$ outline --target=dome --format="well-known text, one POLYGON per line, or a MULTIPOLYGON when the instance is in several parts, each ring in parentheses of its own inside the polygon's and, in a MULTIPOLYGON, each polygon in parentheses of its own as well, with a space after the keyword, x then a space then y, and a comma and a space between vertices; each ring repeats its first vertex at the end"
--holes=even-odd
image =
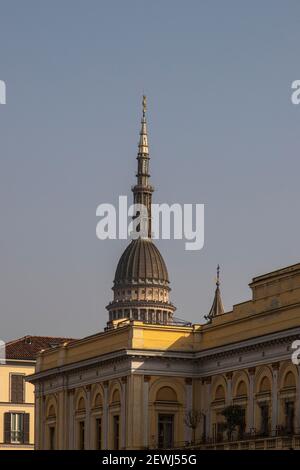
POLYGON ((133 283, 140 283, 152 281, 155 283, 169 283, 167 268, 162 256, 157 248, 154 244, 151 239, 138 238, 138 239, 132 241, 125 250, 120 259, 116 270, 114 282, 115 286, 126 285, 133 283))

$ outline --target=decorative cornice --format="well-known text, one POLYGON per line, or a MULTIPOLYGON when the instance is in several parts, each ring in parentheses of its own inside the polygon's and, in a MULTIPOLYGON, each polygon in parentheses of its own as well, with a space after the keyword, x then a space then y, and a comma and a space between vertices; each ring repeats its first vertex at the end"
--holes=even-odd
POLYGON ((204 350, 200 352, 195 353, 195 358, 201 360, 213 359, 217 359, 221 357, 229 357, 244 352, 262 349, 262 346, 267 346, 275 344, 291 343, 295 339, 300 338, 300 328, 293 328, 295 329, 282 331, 278 333, 274 333, 267 335, 259 336, 255 338, 248 339, 237 343, 233 343, 218 347, 204 350))
MULTIPOLYGON (((126 300, 114 300, 109 303, 106 307, 106 309, 110 310, 124 308, 136 309, 147 308, 165 309, 175 311, 176 307, 170 302, 166 302, 157 300, 128 299, 126 300)), ((150 287, 152 286, 147 286, 150 287)))
MULTIPOLYGON (((182 351, 143 350, 122 350, 78 362, 39 372, 30 376, 26 376, 26 380, 35 383, 46 378, 54 379, 64 373, 68 374, 74 372, 79 373, 92 368, 112 364, 116 365, 128 361, 128 372, 130 373, 132 360, 139 360, 144 361, 148 359, 154 359, 164 361, 167 359, 174 361, 186 361, 193 366, 203 365, 209 360, 225 357, 236 356, 244 352, 255 350, 261 350, 265 347, 280 343, 285 344, 290 343, 300 336, 300 328, 287 331, 255 338, 256 342, 253 339, 234 344, 203 351, 204 352, 182 351)), ((265 357, 261 360, 256 360, 255 364, 270 362, 270 358, 265 357)), ((233 367, 235 370, 246 366, 240 363, 233 367)), ((124 374, 124 369, 117 371, 114 375, 119 374, 124 374)), ((201 370, 196 370, 195 375, 201 374, 201 370)), ((186 330, 188 327, 177 327, 186 330)), ((248 367, 254 367, 250 363, 248 367)), ((97 377, 100 381, 102 377, 97 377)))

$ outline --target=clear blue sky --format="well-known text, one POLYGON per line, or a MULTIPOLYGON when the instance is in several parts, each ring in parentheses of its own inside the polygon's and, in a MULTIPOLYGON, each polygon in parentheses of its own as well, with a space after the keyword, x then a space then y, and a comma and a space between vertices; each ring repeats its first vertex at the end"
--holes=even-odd
POLYGON ((205 203, 206 207, 205 248, 198 252, 186 252, 182 241, 158 243, 167 263, 172 284, 172 299, 178 308, 177 316, 196 322, 201 320, 212 302, 216 264, 221 264, 222 292, 226 308, 251 296, 248 284, 252 277, 300 261, 299 179, 300 167, 300 107, 290 104, 291 82, 300 78, 300 5, 298 1, 256 0, 198 1, 118 1, 70 0, 32 1, 1 0, 0 7, 0 78, 7 83, 7 104, 0 106, 0 312, 2 321, 1 338, 8 339, 27 334, 60 335, 80 337, 101 330, 107 319, 105 306, 111 298, 111 287, 117 261, 126 245, 124 241, 99 242, 95 235, 97 205, 102 202, 115 202, 120 194, 129 194, 134 180, 142 92, 147 93, 152 182, 157 190, 154 195, 155 202, 205 203))

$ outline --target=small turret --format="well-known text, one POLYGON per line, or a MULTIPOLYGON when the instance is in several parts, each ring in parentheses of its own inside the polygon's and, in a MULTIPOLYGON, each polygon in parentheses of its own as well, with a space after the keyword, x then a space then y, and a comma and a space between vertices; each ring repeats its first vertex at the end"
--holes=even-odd
POLYGON ((209 314, 204 317, 206 320, 210 321, 215 317, 224 314, 224 308, 223 303, 221 298, 220 285, 220 267, 218 264, 217 268, 217 272, 216 287, 215 294, 212 306, 210 310, 209 314))

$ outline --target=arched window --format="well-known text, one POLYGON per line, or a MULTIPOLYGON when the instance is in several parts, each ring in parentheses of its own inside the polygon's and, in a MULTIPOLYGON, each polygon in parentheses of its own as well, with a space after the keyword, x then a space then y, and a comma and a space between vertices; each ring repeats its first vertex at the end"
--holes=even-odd
POLYGON ((47 423, 46 433, 47 437, 47 448, 50 450, 54 450, 56 447, 56 409, 55 404, 51 403, 48 408, 46 417, 47 423))
POLYGON ((102 400, 101 395, 102 394, 98 393, 95 398, 94 405, 96 407, 101 407, 102 405, 102 400))
POLYGON ((246 384, 244 380, 241 380, 238 385, 236 392, 236 396, 238 397, 243 396, 247 396, 247 388, 246 384))
POLYGON ((81 397, 78 402, 77 409, 79 411, 84 411, 85 409, 85 401, 83 397, 81 397))
POLYGON ((50 418, 55 418, 56 416, 55 408, 53 404, 51 404, 49 408, 47 417, 50 418))
POLYGON ((76 433, 77 449, 82 450, 86 449, 85 448, 85 410, 86 412, 85 400, 83 396, 80 396, 80 397, 77 402, 76 413, 76 433))
POLYGON ((110 445, 113 450, 118 450, 120 445, 120 433, 121 429, 120 424, 120 404, 121 400, 119 388, 114 388, 110 400, 111 413, 110 416, 110 424, 112 432, 111 441, 110 445))
POLYGON ((167 386, 163 386, 157 391, 156 398, 157 403, 160 409, 164 403, 166 405, 166 409, 164 410, 159 409, 157 417, 157 432, 158 448, 172 448, 174 444, 175 428, 175 411, 177 407, 177 395, 175 391, 172 387, 167 386))
POLYGON ((160 388, 158 392, 157 393, 156 400, 159 401, 177 402, 177 397, 176 393, 171 387, 165 386, 161 388, 160 388))
POLYGON ((120 403, 120 394, 118 389, 114 390, 112 397, 112 402, 113 404, 120 403))
POLYGON ((271 390, 271 384, 269 378, 266 376, 261 380, 259 390, 261 392, 270 392, 271 390))
POLYGON ((294 374, 290 371, 285 375, 284 382, 284 387, 289 388, 296 387, 296 383, 294 374))
POLYGON ((217 388, 215 394, 215 400, 220 400, 225 399, 225 391, 223 385, 219 384, 217 388))

